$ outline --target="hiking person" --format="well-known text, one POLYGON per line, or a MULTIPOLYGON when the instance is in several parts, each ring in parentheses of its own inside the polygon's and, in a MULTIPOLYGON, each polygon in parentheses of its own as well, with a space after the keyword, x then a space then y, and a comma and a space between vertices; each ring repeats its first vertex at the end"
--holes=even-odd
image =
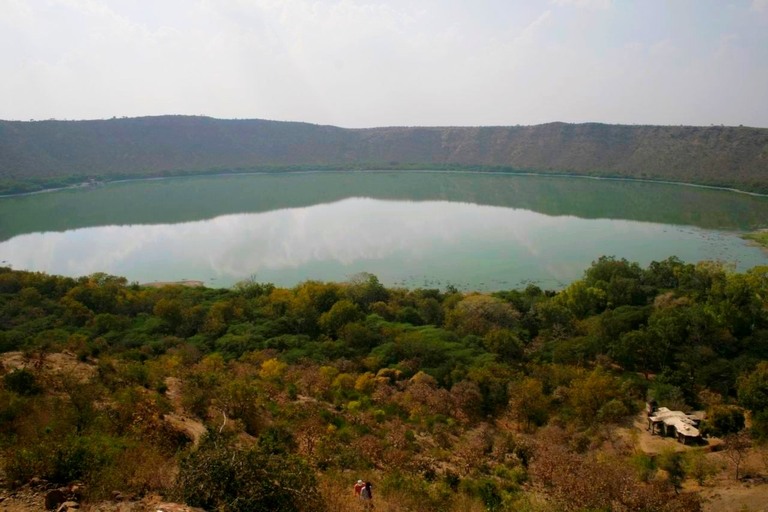
POLYGON ((373 508, 372 499, 373 498, 372 493, 372 487, 370 482, 365 482, 364 486, 360 493, 360 497, 363 501, 366 510, 370 510, 373 508))
POLYGON ((365 482, 360 479, 355 483, 354 487, 354 491, 355 497, 360 498, 361 492, 365 486, 365 482))

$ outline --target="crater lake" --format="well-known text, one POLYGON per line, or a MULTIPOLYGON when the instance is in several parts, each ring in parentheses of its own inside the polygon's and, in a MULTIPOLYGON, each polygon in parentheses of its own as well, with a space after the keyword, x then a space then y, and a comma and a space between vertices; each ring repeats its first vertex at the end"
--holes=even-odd
POLYGON ((719 259, 739 271, 768 263, 768 253, 739 237, 745 232, 767 227, 768 201, 766 197, 693 186, 632 181, 487 173, 410 171, 324 172, 205 176, 123 182, 0 199, 0 266, 72 276, 103 272, 141 283, 195 280, 211 287, 228 287, 246 278, 288 287, 307 280, 342 281, 362 271, 374 274, 387 286, 443 288, 490 291, 535 285, 556 290, 581 277, 590 263, 605 254, 643 264, 676 256, 687 262, 719 259))

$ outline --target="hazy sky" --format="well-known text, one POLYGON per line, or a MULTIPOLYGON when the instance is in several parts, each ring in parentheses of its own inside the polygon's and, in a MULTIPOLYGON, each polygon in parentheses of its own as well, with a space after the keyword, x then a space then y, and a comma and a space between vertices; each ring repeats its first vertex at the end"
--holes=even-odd
POLYGON ((549 121, 703 125, 718 124, 768 127, 768 0, 121 0, 0 0, 0 119, 83 119, 166 114, 189 114, 228 118, 260 118, 359 127, 394 125, 496 125, 537 124, 549 121))

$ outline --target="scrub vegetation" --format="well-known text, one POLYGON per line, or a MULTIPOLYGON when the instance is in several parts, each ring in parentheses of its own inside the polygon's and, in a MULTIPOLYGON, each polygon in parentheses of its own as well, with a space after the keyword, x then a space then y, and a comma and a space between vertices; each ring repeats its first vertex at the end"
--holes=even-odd
POLYGON ((764 248, 768 249, 768 230, 760 230, 755 232, 743 235, 743 238, 751 241, 764 248))
POLYGON ((489 294, 461 293, 455 290, 386 288, 371 274, 361 274, 344 283, 306 282, 289 289, 248 281, 229 289, 181 286, 145 287, 105 274, 71 278, 0 268, 0 350, 3 364, 0 385, 0 453, 7 486, 18 487, 37 477, 59 485, 81 482, 87 503, 109 498, 115 490, 138 497, 154 493, 213 511, 359 510, 351 489, 358 477, 373 482, 375 510, 468 511, 701 510, 701 496, 685 487, 688 482, 706 482, 714 470, 698 450, 650 456, 639 451, 631 436, 618 435, 650 398, 669 408, 710 410, 709 434, 757 445, 768 439, 768 266, 737 274, 716 263, 687 264, 673 257, 646 267, 604 256, 587 269, 582 278, 558 293, 532 287, 489 294))

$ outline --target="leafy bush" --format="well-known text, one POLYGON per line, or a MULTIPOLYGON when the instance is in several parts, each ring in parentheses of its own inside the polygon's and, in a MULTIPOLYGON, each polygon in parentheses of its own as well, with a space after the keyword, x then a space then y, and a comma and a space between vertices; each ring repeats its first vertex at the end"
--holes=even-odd
POLYGON ((73 435, 62 438, 51 435, 45 435, 33 443, 26 442, 23 447, 10 453, 5 462, 5 471, 10 482, 23 483, 34 477, 40 477, 53 482, 64 484, 76 481, 90 482, 92 477, 102 468, 112 463, 116 452, 114 438, 88 436, 82 437, 73 435))
POLYGON ((697 450, 686 453, 683 465, 686 475, 696 480, 699 485, 704 485, 707 480, 717 474, 718 468, 714 463, 708 460, 705 453, 700 450, 697 450))
POLYGON ((737 406, 717 405, 710 408, 707 414, 707 420, 703 425, 701 430, 703 434, 719 437, 723 437, 729 434, 737 433, 745 428, 745 417, 743 411, 737 406))
POLYGON ((642 452, 633 456, 630 460, 631 465, 636 469, 638 478, 643 482, 650 482, 657 471, 656 461, 651 457, 642 452))
POLYGON ((686 474, 683 454, 672 449, 665 449, 659 456, 657 462, 660 469, 666 471, 669 482, 673 485, 675 489, 680 489, 686 474))
POLYGON ((17 369, 12 372, 4 376, 4 382, 7 389, 23 396, 30 396, 39 394, 42 390, 38 383, 34 374, 30 371, 26 369, 17 369))
POLYGON ((313 473, 303 460, 295 456, 279 453, 271 453, 263 448, 237 449, 219 436, 208 437, 199 450, 182 459, 175 493, 183 502, 210 510, 229 512, 321 512, 325 510, 313 473))

